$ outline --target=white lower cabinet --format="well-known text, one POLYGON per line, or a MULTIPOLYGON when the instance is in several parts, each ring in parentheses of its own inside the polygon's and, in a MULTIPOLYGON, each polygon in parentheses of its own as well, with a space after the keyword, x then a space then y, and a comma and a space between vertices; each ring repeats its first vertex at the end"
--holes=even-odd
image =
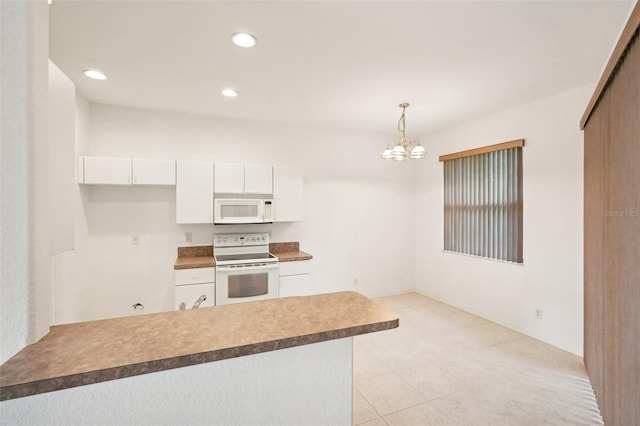
POLYGON ((215 306, 215 267, 207 268, 196 268, 175 270, 175 292, 174 307, 176 310, 185 309, 192 309, 201 297, 206 297, 199 305, 199 307, 215 306))
POLYGON ((310 260, 301 261, 281 262, 279 264, 279 287, 280 297, 297 296, 304 296, 313 294, 311 283, 311 275, 310 260))

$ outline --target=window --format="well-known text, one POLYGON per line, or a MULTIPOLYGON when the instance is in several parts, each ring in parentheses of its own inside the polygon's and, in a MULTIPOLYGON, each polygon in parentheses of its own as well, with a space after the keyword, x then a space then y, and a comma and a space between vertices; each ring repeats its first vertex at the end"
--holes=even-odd
POLYGON ((522 248, 522 218, 523 214, 522 185, 522 149, 525 141, 522 139, 439 157, 444 169, 444 250, 453 252, 518 263, 523 263, 522 248))

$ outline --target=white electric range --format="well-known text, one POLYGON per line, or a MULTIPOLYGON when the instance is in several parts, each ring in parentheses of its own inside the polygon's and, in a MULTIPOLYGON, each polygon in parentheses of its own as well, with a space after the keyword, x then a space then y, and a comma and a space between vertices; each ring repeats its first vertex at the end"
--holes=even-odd
POLYGON ((254 301, 278 297, 279 280, 278 265, 278 258, 269 252, 269 235, 266 231, 258 233, 246 233, 218 234, 214 235, 213 243, 216 268, 216 305, 254 301))

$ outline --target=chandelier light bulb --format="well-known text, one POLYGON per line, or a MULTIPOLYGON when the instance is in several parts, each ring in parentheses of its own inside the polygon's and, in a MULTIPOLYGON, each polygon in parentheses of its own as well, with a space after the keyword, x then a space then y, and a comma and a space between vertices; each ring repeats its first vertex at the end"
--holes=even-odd
POLYGON ((402 103, 398 106, 402 109, 402 113, 397 125, 397 129, 401 135, 395 146, 390 150, 389 146, 384 150, 381 156, 382 159, 391 159, 397 161, 403 161, 408 158, 417 159, 424 159, 426 156, 426 151, 416 139, 411 139, 409 142, 406 137, 405 110, 411 105, 408 103, 402 103))
POLYGON ((391 152, 394 156, 403 155, 405 152, 405 150, 403 146, 399 144, 393 148, 391 152))
POLYGON ((426 157, 426 151, 418 142, 417 145, 411 150, 411 154, 410 157, 414 159, 422 159, 426 157))
POLYGON ((382 159, 392 159, 393 156, 391 148, 390 149, 389 144, 383 152, 381 156, 382 159))

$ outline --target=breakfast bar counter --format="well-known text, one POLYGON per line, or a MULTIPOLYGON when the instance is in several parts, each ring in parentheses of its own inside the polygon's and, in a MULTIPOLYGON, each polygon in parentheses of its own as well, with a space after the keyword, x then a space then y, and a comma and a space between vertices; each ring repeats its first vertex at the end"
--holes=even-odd
POLYGON ((283 298, 181 311, 175 311, 55 326, 39 341, 26 347, 0 367, 0 397, 2 401, 140 375, 317 343, 395 328, 399 325, 399 316, 357 292, 338 292, 311 296, 283 298))

